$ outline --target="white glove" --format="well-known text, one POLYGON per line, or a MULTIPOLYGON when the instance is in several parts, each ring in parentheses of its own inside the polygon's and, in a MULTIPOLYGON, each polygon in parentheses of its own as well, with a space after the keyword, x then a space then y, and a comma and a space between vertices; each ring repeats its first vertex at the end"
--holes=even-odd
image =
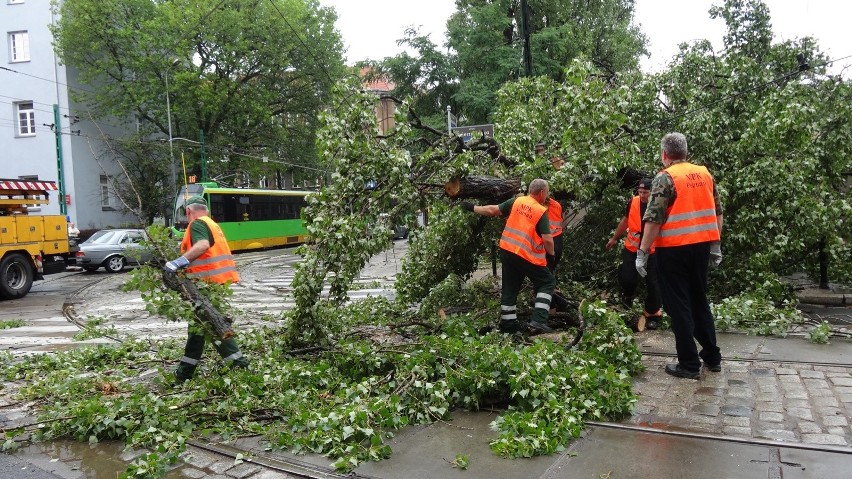
POLYGON ((648 253, 638 248, 636 257, 635 264, 636 269, 639 274, 643 278, 647 276, 647 266, 649 257, 648 253))
POLYGON ((174 273, 178 270, 188 266, 189 262, 185 257, 180 256, 174 260, 165 263, 165 269, 170 272, 174 273))
POLYGON ((717 268, 721 263, 723 258, 721 250, 721 245, 720 241, 716 241, 711 244, 710 249, 709 264, 710 268, 717 268))

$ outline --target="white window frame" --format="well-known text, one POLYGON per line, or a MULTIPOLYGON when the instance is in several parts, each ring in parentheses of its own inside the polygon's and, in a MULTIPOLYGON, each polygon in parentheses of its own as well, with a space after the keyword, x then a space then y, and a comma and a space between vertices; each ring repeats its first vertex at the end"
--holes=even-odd
POLYGON ((16 128, 16 135, 19 137, 31 137, 36 135, 35 126, 35 113, 34 104, 31 100, 24 102, 15 102, 16 128))
POLYGON ((10 63, 30 62, 30 45, 28 33, 27 31, 16 31, 8 33, 8 39, 10 63))
POLYGON ((101 206, 103 210, 111 210, 112 208, 110 190, 110 180, 108 176, 104 175, 100 175, 100 190, 101 206))

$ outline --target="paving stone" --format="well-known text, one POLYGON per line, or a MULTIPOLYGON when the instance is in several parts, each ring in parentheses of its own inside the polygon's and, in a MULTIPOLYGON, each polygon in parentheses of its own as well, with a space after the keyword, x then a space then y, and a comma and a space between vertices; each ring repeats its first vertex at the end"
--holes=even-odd
POLYGON ((708 404, 719 405, 723 402, 723 398, 716 396, 695 396, 693 399, 696 404, 708 404))
POLYGON ((758 416, 761 421, 772 422, 784 422, 784 415, 780 413, 774 412, 760 412, 758 416))
POLYGON ((294 476, 289 475, 274 471, 264 470, 257 475, 252 477, 251 479, 295 479, 294 476))
POLYGON ((839 403, 835 397, 816 397, 812 399, 814 405, 818 407, 838 407, 839 403))
POLYGON ((778 391, 774 392, 760 393, 756 395, 755 400, 757 402, 761 402, 765 403, 772 402, 779 402, 784 398, 778 391))
POLYGON ((751 398, 743 397, 729 397, 725 399, 725 404, 733 406, 742 406, 753 407, 754 402, 751 398))
POLYGON ((817 424, 813 422, 803 421, 798 423, 799 431, 804 434, 816 434, 823 433, 822 428, 817 424))
POLYGON ((711 416, 715 419, 719 414, 720 410, 720 406, 711 404, 699 404, 692 407, 691 411, 694 413, 705 416, 711 416))
POLYGON ((747 386, 748 382, 744 380, 732 379, 728 379, 728 384, 733 387, 738 387, 747 386))
POLYGON ((211 464, 216 461, 216 457, 204 451, 202 451, 196 448, 191 448, 191 454, 187 463, 188 464, 201 469, 205 468, 211 464))
POLYGON ((821 419, 822 424, 829 426, 848 426, 849 423, 846 417, 837 415, 832 416, 823 416, 821 419))
POLYGON ((814 389, 809 391, 810 396, 813 397, 834 397, 834 393, 831 389, 825 388, 823 389, 814 389))
POLYGON ((846 387, 852 387, 852 377, 848 376, 842 377, 832 377, 828 380, 835 386, 846 387))
POLYGON ((810 401, 807 399, 790 399, 784 402, 786 407, 807 408, 811 407, 810 401))
POLYGON ((732 436, 751 437, 752 431, 750 427, 728 426, 724 426, 722 430, 725 435, 732 436))
POLYGON ((233 467, 233 461, 215 461, 206 468, 217 474, 223 473, 232 467, 233 467))
POLYGON ((826 430, 827 433, 835 435, 844 436, 847 434, 847 428, 841 427, 828 427, 826 430))
POLYGON ((751 419, 749 417, 727 416, 727 415, 722 417, 722 421, 723 425, 728 426, 750 428, 751 423, 751 419))
POLYGON ((830 386, 829 381, 822 379, 804 379, 803 382, 806 388, 811 389, 828 389, 830 386))
POLYGON ((840 366, 815 366, 812 368, 816 371, 822 371, 826 373, 844 373, 849 374, 849 368, 840 366))
POLYGON ((811 421, 813 420, 813 415, 811 409, 807 408, 787 408, 787 414, 791 416, 796 418, 803 419, 811 421))
POLYGON ((779 401, 772 401, 766 402, 758 400, 755 406, 756 411, 761 411, 776 412, 780 413, 784 411, 783 403, 779 401))
POLYGON ((843 436, 830 434, 802 434, 802 441, 806 443, 816 444, 835 445, 840 445, 845 446, 848 444, 846 439, 843 436))
POLYGON ((843 416, 843 411, 839 408, 826 406, 828 407, 820 407, 815 409, 815 412, 820 416, 824 418, 830 417, 843 416))
POLYGON ((799 376, 795 375, 792 375, 788 376, 777 376, 778 381, 783 384, 801 384, 801 380, 799 376))
POLYGON ((839 394, 837 395, 841 402, 846 403, 852 403, 852 394, 839 394))
POLYGON ((840 386, 835 388, 835 390, 838 394, 843 395, 852 395, 852 387, 840 386))
POLYGON ((737 387, 735 388, 733 387, 728 390, 728 396, 731 397, 749 398, 753 397, 753 393, 750 388, 737 387))
POLYGON ((792 431, 781 429, 762 429, 754 432, 754 436, 756 437, 769 439, 773 440, 784 441, 792 442, 797 440, 796 434, 792 431))
POLYGON ((748 417, 752 416, 752 408, 745 406, 737 406, 727 405, 721 407, 721 413, 729 416, 748 417))
POLYGON ((786 389, 784 393, 785 398, 792 399, 804 399, 808 398, 807 391, 803 388, 798 388, 794 388, 786 389))
POLYGON ((656 399, 661 399, 666 397, 669 388, 661 387, 650 387, 648 388, 643 388, 641 395, 649 397, 656 399))
POLYGON ((799 374, 797 370, 790 368, 780 367, 775 369, 776 375, 779 376, 794 375, 799 374))
POLYGON ((634 407, 634 415, 646 415, 651 414, 654 409, 654 405, 649 403, 643 403, 639 402, 634 407))
POLYGON ((774 376, 775 374, 774 369, 768 368, 756 368, 751 370, 751 374, 755 376, 774 376))
POLYGON ((233 467, 226 472, 227 475, 237 479, 244 479, 258 472, 263 468, 255 464, 247 463, 243 463, 233 467))
POLYGON ((687 411, 685 407, 678 405, 661 405, 657 410, 657 415, 665 417, 678 418, 683 418, 687 416, 687 411))
POLYGON ((825 377, 825 375, 823 371, 804 370, 800 371, 800 373, 801 378, 817 378, 821 379, 825 377))
POLYGON ((695 395, 701 395, 720 396, 725 394, 725 388, 707 387, 700 387, 695 391, 695 395))
POLYGON ((200 469, 195 468, 190 466, 185 466, 178 471, 184 477, 194 479, 198 479, 206 477, 208 473, 200 469))

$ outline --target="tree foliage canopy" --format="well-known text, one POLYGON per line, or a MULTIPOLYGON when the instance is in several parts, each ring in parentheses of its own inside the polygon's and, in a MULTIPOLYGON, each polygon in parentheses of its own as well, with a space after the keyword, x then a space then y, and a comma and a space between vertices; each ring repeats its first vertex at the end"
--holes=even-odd
MULTIPOLYGON (((180 0, 165 2, 149 0, 68 0, 54 5, 60 17, 54 31, 56 47, 63 62, 79 71, 79 79, 87 88, 76 91, 76 98, 88 108, 87 120, 115 122, 125 121, 145 135, 167 135, 169 130, 166 94, 170 104, 172 136, 197 141, 201 132, 214 158, 227 160, 227 172, 242 170, 272 176, 280 166, 260 162, 232 152, 283 160, 290 164, 317 165, 314 143, 318 111, 329 102, 328 92, 343 73, 341 38, 334 28, 335 13, 315 0, 238 0, 229 2, 180 0)), ((200 174, 197 155, 189 154, 191 171, 200 174)), ((210 168, 219 168, 220 162, 214 162, 210 168)), ((164 154, 153 159, 162 162, 164 154)), ((175 148, 186 144, 175 142, 175 148)))
MULTIPOLYGON (((415 30, 409 30, 400 42, 418 52, 417 57, 404 53, 375 64, 378 73, 387 75, 396 85, 395 95, 402 97, 414 93, 418 114, 439 126, 447 106, 465 118, 466 124, 489 123, 493 118, 497 90, 505 83, 525 76, 523 58, 524 36, 521 3, 517 0, 461 0, 456 2, 457 10, 448 21, 447 53, 441 53, 432 41, 415 30)), ((597 2, 574 0, 528 0, 528 25, 533 76, 548 76, 558 82, 563 79, 563 71, 574 58, 586 57, 608 74, 636 70, 640 55, 645 53, 646 38, 632 22, 633 2, 629 0, 609 0, 597 2)))

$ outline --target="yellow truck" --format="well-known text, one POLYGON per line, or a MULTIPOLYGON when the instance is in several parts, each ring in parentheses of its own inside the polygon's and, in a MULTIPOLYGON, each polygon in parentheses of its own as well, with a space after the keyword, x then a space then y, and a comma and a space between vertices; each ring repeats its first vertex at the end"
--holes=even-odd
POLYGON ((62 215, 44 215, 32 212, 49 203, 50 191, 58 190, 55 182, 0 179, 0 299, 14 299, 24 297, 30 290, 34 281, 43 279, 45 263, 62 261, 70 255, 70 249, 66 217, 62 215))

